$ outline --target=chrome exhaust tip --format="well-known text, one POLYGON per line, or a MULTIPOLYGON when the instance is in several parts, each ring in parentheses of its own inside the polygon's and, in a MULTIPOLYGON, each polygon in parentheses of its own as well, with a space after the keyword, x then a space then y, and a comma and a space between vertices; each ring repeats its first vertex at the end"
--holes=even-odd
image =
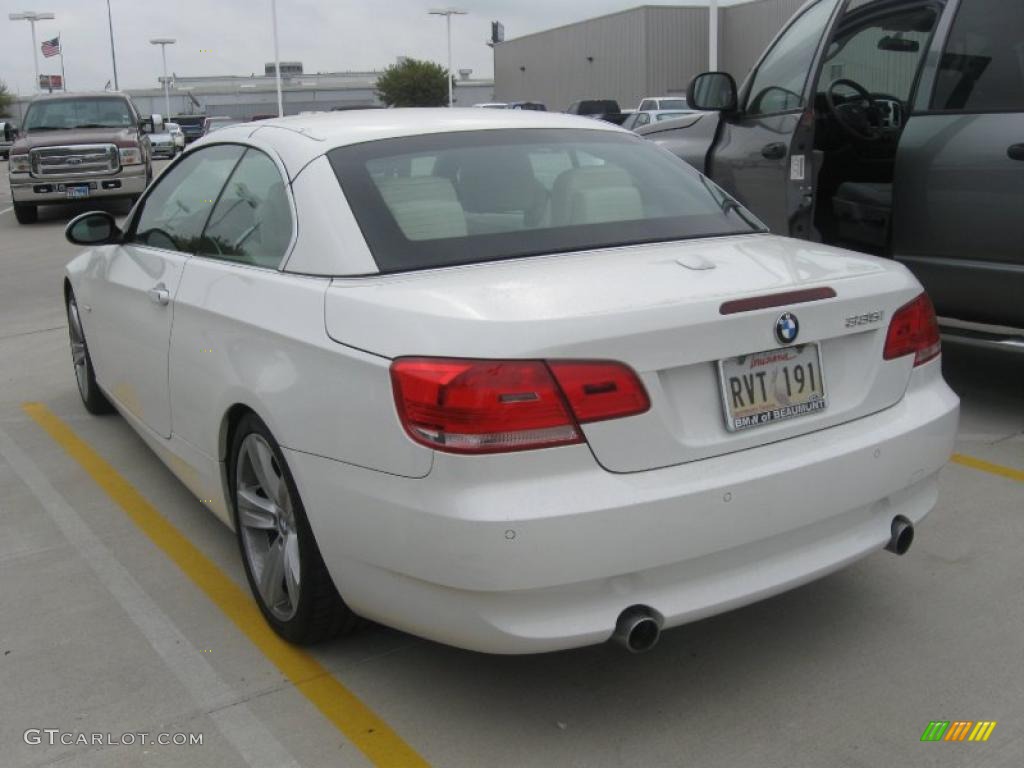
POLYGON ((636 605, 625 609, 618 618, 612 640, 625 648, 631 653, 637 654, 645 652, 654 647, 660 637, 661 629, 661 618, 647 606, 636 605))
POLYGON ((910 520, 900 514, 892 520, 890 541, 885 545, 885 550, 889 551, 901 556, 905 554, 910 548, 914 538, 914 527, 910 520))

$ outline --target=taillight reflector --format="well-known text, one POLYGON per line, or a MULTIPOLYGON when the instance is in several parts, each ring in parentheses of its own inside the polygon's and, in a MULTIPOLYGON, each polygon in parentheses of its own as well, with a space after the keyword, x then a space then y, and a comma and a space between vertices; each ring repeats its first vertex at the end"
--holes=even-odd
POLYGON ((583 442, 579 423, 617 418, 642 412, 649 408, 649 399, 634 371, 619 363, 559 361, 548 364, 542 361, 502 361, 431 358, 400 358, 391 364, 391 375, 398 416, 411 439, 438 450, 459 453, 487 453, 533 449, 583 442))
POLYGON ((649 398, 641 382, 633 370, 622 364, 613 362, 603 362, 551 361, 549 365, 578 422, 585 423, 624 417, 645 412, 650 408, 649 398))
POLYGON ((936 358, 941 352, 940 334, 936 315, 932 304, 927 294, 922 294, 895 312, 889 326, 884 349, 884 359, 889 360, 915 354, 914 365, 917 366, 936 358))

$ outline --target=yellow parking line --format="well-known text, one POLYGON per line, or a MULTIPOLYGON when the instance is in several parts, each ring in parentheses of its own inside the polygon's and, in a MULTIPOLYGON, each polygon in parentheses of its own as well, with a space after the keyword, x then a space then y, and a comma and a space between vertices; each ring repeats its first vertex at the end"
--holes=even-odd
POLYGON ((961 454, 952 454, 951 461, 966 467, 1004 477, 1024 483, 1024 471, 1019 470, 999 465, 969 456, 961 454))
POLYGON ((327 719, 375 765, 408 767, 429 765, 399 735, 307 652, 282 640, 270 629, 250 595, 241 589, 176 528, 121 475, 57 416, 42 403, 25 403, 21 408, 77 462, 153 543, 167 555, 232 621, 249 639, 327 719))

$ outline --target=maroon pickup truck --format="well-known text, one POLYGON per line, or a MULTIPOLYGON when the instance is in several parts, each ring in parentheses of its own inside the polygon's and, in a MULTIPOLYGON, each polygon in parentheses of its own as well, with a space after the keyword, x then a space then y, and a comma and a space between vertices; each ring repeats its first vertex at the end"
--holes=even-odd
POLYGON ((103 92, 92 94, 60 94, 39 96, 28 107, 19 136, 10 148, 9 175, 15 215, 20 224, 30 224, 37 220, 39 205, 94 198, 124 198, 133 201, 141 195, 152 178, 150 147, 144 132, 151 129, 140 115, 129 97, 120 93, 103 92))

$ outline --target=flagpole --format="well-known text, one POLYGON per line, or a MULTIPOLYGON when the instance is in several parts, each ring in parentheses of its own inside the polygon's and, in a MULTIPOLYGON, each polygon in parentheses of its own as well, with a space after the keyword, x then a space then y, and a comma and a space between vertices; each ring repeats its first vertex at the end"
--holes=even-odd
POLYGON ((61 39, 61 35, 59 32, 58 37, 58 46, 60 53, 62 76, 63 89, 65 93, 68 91, 67 87, 64 63, 63 44, 61 39))

